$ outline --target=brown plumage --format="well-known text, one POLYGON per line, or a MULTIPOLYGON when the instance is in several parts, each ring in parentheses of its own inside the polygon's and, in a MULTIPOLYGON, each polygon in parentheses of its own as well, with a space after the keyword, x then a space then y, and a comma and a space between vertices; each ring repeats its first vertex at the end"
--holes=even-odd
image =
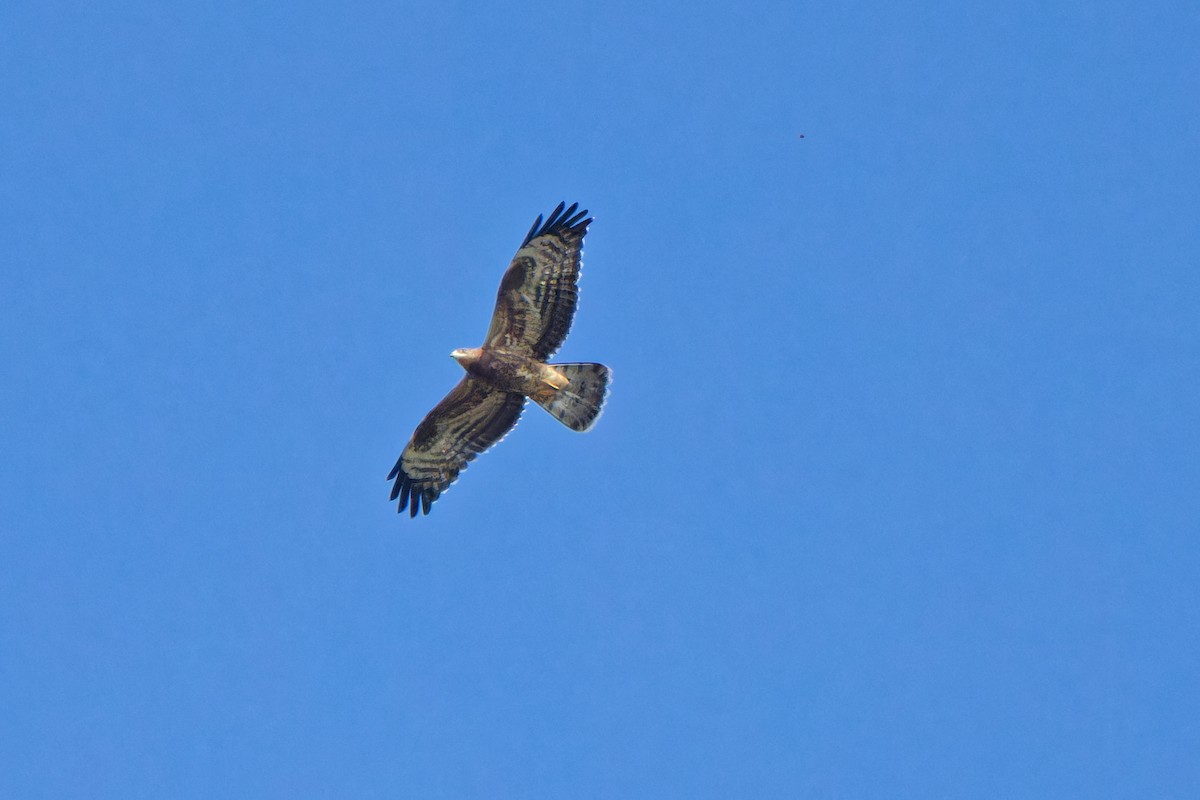
POLYGON ((575 204, 560 203, 544 224, 539 215, 502 278, 491 323, 481 347, 455 350, 452 355, 468 373, 418 426, 387 479, 394 481, 390 497, 414 517, 419 510, 428 515, 431 506, 475 457, 502 439, 519 419, 528 396, 567 426, 579 432, 589 430, 599 416, 608 393, 611 371, 601 363, 546 364, 561 345, 570 328, 577 304, 582 242, 591 218, 575 204))

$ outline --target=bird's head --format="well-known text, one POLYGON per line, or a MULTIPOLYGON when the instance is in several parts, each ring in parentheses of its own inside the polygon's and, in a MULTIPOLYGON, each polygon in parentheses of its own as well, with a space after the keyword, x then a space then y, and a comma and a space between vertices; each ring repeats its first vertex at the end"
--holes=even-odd
POLYGON ((464 369, 475 363, 479 360, 481 353, 480 348, 459 348, 452 351, 450 356, 456 360, 464 369))

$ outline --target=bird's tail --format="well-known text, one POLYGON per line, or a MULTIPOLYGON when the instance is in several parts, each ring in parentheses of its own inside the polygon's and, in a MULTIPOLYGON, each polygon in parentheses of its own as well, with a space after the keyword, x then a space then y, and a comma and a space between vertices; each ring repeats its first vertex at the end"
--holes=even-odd
POLYGON ((531 398, 562 423, 575 431, 582 432, 589 430, 599 417, 608 394, 612 371, 607 366, 596 363, 568 363, 550 365, 568 379, 569 384, 559 390, 547 386, 544 391, 531 398))

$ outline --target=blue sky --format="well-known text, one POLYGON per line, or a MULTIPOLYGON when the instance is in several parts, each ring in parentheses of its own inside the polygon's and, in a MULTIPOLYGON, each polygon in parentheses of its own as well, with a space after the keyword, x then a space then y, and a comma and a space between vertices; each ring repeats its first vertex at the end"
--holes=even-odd
POLYGON ((1195 797, 1200 789, 1200 500, 1200 324, 1200 14, 1192 3, 1058 3, 612 3, 585 5, 446 3, 19 3, 0 10, 0 445, 0 795, 7 797, 854 797, 1195 797), (462 374, 448 351, 481 342, 501 273, 532 220, 564 199, 591 209, 579 314, 560 359, 605 361, 616 371, 613 395, 597 428, 577 436, 534 407, 502 446, 478 459, 424 519, 397 516, 384 479, 416 423, 462 374))

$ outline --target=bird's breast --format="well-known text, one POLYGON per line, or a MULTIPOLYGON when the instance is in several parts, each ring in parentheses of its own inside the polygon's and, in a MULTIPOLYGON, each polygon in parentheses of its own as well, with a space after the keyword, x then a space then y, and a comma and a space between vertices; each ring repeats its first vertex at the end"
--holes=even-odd
POLYGON ((565 386, 565 380, 557 371, 545 364, 528 357, 501 351, 493 351, 485 349, 481 358, 470 370, 473 374, 492 385, 504 391, 519 393, 529 396, 533 394, 542 386, 548 383, 557 387, 560 381, 565 386))

